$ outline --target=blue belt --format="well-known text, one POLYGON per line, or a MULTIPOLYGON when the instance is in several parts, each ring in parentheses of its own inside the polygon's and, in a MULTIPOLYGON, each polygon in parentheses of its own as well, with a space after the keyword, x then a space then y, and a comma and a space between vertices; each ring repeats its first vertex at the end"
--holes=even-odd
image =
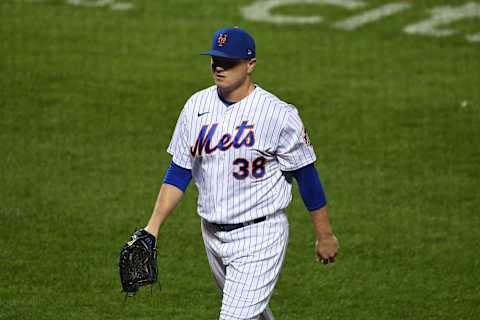
POLYGON ((210 223, 216 230, 217 231, 222 231, 227 232, 244 227, 250 225, 265 221, 266 220, 266 216, 242 223, 234 224, 222 224, 210 223))

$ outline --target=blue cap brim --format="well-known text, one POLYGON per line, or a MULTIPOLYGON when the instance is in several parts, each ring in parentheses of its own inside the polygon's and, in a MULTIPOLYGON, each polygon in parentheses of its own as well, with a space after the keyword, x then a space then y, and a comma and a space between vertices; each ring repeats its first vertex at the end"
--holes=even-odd
POLYGON ((234 56, 229 55, 223 52, 216 50, 210 50, 205 52, 199 53, 202 55, 206 55, 210 56, 221 57, 231 59, 249 59, 249 58, 234 56))

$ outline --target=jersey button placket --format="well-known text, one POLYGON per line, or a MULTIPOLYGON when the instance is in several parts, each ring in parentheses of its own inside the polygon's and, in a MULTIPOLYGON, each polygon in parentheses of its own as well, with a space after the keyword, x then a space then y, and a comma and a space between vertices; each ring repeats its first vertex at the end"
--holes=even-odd
MULTIPOLYGON (((231 132, 229 132, 229 126, 228 122, 229 116, 228 107, 224 106, 224 110, 221 114, 221 119, 220 117, 221 125, 221 132, 220 139, 224 134, 228 133, 231 134, 231 132)), ((221 155, 220 157, 222 160, 223 161, 226 157, 226 152, 228 151, 220 151, 221 155)))

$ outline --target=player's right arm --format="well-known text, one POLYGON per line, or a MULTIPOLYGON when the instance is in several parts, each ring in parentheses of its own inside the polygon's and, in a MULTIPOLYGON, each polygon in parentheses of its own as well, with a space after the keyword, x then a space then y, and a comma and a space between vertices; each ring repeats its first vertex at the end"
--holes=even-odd
POLYGON ((181 113, 178 120, 170 143, 167 150, 172 156, 172 160, 166 174, 158 195, 153 212, 147 225, 144 229, 150 233, 157 237, 159 230, 164 222, 177 206, 181 199, 188 185, 192 178, 191 165, 191 158, 189 150, 189 146, 187 136, 187 126, 186 111, 187 104, 181 113))
POLYGON ((152 215, 145 229, 148 232, 157 237, 159 229, 168 216, 172 213, 180 201, 192 178, 192 174, 191 170, 182 167, 178 165, 172 160, 164 178, 163 183, 160 189, 152 215))
POLYGON ((182 197, 184 192, 182 190, 175 186, 167 183, 163 183, 160 189, 155 205, 153 212, 145 229, 148 232, 152 234, 157 238, 160 227, 167 218, 173 211, 180 201, 182 197))

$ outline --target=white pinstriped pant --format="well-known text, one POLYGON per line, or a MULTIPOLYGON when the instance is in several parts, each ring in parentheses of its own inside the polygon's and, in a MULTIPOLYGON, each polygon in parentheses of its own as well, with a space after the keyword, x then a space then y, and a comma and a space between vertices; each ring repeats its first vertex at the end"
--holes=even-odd
POLYGON ((289 232, 288 220, 284 212, 280 211, 267 217, 265 221, 227 232, 215 231, 206 221, 202 220, 202 233, 209 263, 214 277, 222 295, 222 304, 219 320, 275 320, 268 306, 269 301, 279 276, 285 255, 288 242, 289 232))

